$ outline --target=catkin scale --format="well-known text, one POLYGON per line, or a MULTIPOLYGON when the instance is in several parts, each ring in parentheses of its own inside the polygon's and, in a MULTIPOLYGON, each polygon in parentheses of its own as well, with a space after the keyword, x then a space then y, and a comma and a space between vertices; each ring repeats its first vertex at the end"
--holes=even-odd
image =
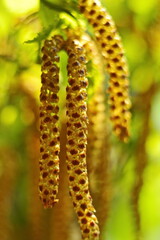
POLYGON ((60 60, 57 54, 61 49, 63 44, 63 40, 61 36, 56 35, 50 40, 45 40, 44 45, 42 49, 43 56, 42 57, 42 65, 41 69, 42 71, 41 80, 42 84, 40 98, 41 105, 40 106, 40 158, 39 165, 40 169, 39 188, 39 195, 45 208, 49 208, 53 206, 58 200, 56 197, 58 191, 59 173, 59 160, 60 142, 58 122, 59 118, 58 114, 59 110, 58 102, 59 102, 58 92, 59 90, 59 69, 56 63, 60 60))
POLYGON ((94 214, 95 210, 92 204, 92 200, 89 192, 87 171, 86 162, 87 129, 88 120, 87 115, 87 105, 86 101, 87 97, 87 93, 86 88, 88 84, 86 76, 85 58, 83 49, 80 44, 78 40, 74 40, 70 38, 66 43, 65 48, 69 56, 67 70, 68 68, 68 80, 69 84, 67 87, 67 98, 66 102, 67 114, 67 168, 69 176, 69 188, 71 197, 72 197, 74 208, 77 214, 79 223, 81 229, 82 239, 99 239, 99 230, 97 218, 94 214))
POLYGON ((98 45, 106 62, 106 69, 110 76, 108 94, 109 92, 109 99, 111 120, 112 120, 114 127, 113 127, 116 134, 124 141, 128 140, 129 134, 129 124, 131 116, 129 110, 131 106, 128 91, 128 69, 120 36, 117 32, 115 25, 111 17, 107 11, 103 8, 98 0, 79 0, 79 4, 80 10, 85 16, 91 24, 93 26, 98 45))

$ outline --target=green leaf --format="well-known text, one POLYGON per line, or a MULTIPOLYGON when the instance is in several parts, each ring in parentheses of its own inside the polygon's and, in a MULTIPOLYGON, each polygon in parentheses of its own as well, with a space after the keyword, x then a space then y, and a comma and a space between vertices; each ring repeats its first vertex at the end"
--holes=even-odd
POLYGON ((53 30, 53 26, 51 25, 50 25, 46 28, 45 28, 40 32, 39 32, 35 38, 27 41, 25 41, 25 43, 29 43, 40 42, 48 37, 52 30, 53 30))

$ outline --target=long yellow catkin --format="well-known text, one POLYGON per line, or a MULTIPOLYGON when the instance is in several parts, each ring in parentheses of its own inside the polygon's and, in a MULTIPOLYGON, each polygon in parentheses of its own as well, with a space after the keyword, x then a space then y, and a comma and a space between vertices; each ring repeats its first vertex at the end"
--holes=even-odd
POLYGON ((88 102, 88 115, 89 119, 88 136, 87 159, 88 170, 89 176, 91 193, 93 197, 93 202, 96 209, 96 214, 99 222, 100 232, 101 232, 100 239, 102 239, 104 227, 104 225, 107 221, 107 218, 109 213, 109 209, 111 194, 110 188, 109 171, 109 151, 107 121, 105 101, 104 81, 103 63, 95 42, 90 38, 86 36, 85 39, 88 40, 84 45, 86 52, 87 57, 91 62, 91 67, 97 71, 92 73, 90 77, 93 79, 94 84, 93 89, 93 93, 88 102))
POLYGON ((88 110, 90 125, 89 129, 88 148, 88 165, 89 167, 91 188, 93 195, 94 204, 97 212, 97 216, 101 232, 102 232, 104 225, 106 222, 108 215, 110 196, 109 169, 109 150, 108 137, 106 117, 103 92, 98 92, 100 93, 96 93, 88 107, 89 111, 88 110))
POLYGON ((102 60, 95 43, 87 34, 86 34, 81 37, 81 41, 85 50, 87 61, 91 61, 90 62, 91 69, 94 69, 94 72, 91 71, 90 75, 91 81, 92 81, 94 85, 92 86, 93 90, 93 91, 90 95, 88 102, 88 115, 89 119, 88 134, 87 160, 88 165, 89 175, 91 177, 90 181, 91 191, 96 192, 99 190, 96 188, 96 184, 98 180, 96 174, 95 174, 97 166, 101 162, 101 158, 99 158, 101 152, 101 148, 103 141, 103 140, 105 133, 105 129, 102 128, 106 125, 102 123, 105 121, 106 114, 105 111, 104 97, 103 84, 104 76, 102 60))
POLYGON ((72 197, 74 208, 77 214, 79 223, 81 229, 82 239, 92 239, 99 240, 99 230, 97 218, 94 214, 95 210, 92 204, 92 200, 89 192, 87 171, 86 162, 87 129, 88 120, 87 117, 87 105, 86 101, 87 97, 87 90, 86 90, 88 83, 86 76, 86 67, 85 65, 86 61, 83 48, 82 49, 81 45, 78 40, 74 40, 70 38, 66 43, 66 50, 69 56, 68 63, 68 80, 69 84, 67 87, 67 99, 66 103, 67 113, 67 166, 69 177, 69 188, 71 197, 72 197))
POLYGON ((157 86, 154 82, 147 91, 148 92, 143 93, 139 99, 138 105, 143 113, 143 121, 142 126, 137 145, 137 149, 135 159, 135 180, 132 191, 131 196, 131 201, 132 205, 133 215, 135 222, 135 227, 137 238, 135 239, 140 239, 141 233, 141 217, 139 209, 139 204, 141 191, 143 187, 144 178, 144 174, 146 167, 148 163, 148 159, 146 149, 146 142, 149 134, 150 128, 150 123, 151 105, 153 98, 155 95, 157 88, 157 86), (145 98, 145 106, 143 101, 145 98))
POLYGON ((109 99, 111 119, 113 123, 115 132, 119 137, 122 141, 127 141, 129 134, 129 124, 131 115, 129 111, 131 105, 128 92, 128 84, 129 86, 128 77, 128 69, 121 40, 114 23, 111 17, 107 11, 101 5, 100 0, 79 0, 79 4, 80 10, 85 16, 92 25, 93 26, 97 41, 107 65, 106 69, 110 76, 109 87, 108 91, 110 96, 109 99))
POLYGON ((27 218, 28 222, 27 227, 28 238, 32 240, 43 240, 43 224, 44 218, 41 216, 44 210, 37 194, 37 190, 39 174, 38 163, 37 159, 39 158, 39 132, 37 126, 39 118, 38 104, 35 97, 33 93, 33 88, 31 88, 27 85, 23 83, 23 77, 18 76, 17 81, 18 85, 13 88, 16 96, 21 94, 21 105, 23 106, 22 110, 22 114, 25 118, 26 121, 27 116, 33 116, 32 121, 29 122, 24 134, 25 138, 25 142, 27 158, 27 169, 29 169, 27 176, 27 192, 28 197, 27 218))
POLYGON ((12 239, 12 238, 14 234, 13 223, 11 220, 10 216, 12 208, 13 191, 15 187, 15 183, 17 171, 17 155, 15 151, 11 148, 7 146, 1 146, 0 149, 0 200, 0 239, 7 240, 12 239))
POLYGON ((23 109, 26 109, 23 111, 28 111, 28 107, 32 113, 34 117, 33 121, 26 129, 25 137, 26 143, 27 149, 26 147, 27 152, 28 166, 29 171, 28 172, 28 212, 27 210, 28 216, 28 235, 31 240, 42 240, 43 238, 43 223, 44 219, 43 216, 43 212, 44 210, 37 194, 38 179, 39 177, 38 163, 37 159, 39 158, 39 132, 37 128, 38 121, 39 117, 37 102, 34 95, 32 91, 28 91, 30 90, 25 86, 19 83, 18 89, 17 92, 23 94, 25 100, 23 109))
POLYGON ((58 104, 59 100, 58 94, 59 88, 59 69, 56 63, 59 62, 58 51, 60 51, 63 44, 63 40, 61 36, 56 35, 50 40, 45 40, 42 50, 43 55, 42 60, 42 69, 41 81, 42 83, 40 99, 41 103, 40 108, 40 159, 39 164, 40 168, 39 191, 39 195, 45 208, 49 208, 53 206, 58 201, 57 197, 59 178, 59 162, 60 142, 58 122, 59 122, 59 115, 58 117, 59 108, 58 104))

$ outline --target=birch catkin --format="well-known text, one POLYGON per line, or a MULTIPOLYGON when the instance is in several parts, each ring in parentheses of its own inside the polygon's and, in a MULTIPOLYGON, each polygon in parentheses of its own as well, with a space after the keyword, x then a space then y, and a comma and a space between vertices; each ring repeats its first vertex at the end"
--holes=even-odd
POLYGON ((27 180, 28 184, 28 212, 27 210, 28 218, 28 238, 34 240, 42 240, 44 231, 43 226, 43 220, 44 222, 43 213, 43 208, 41 203, 37 194, 37 189, 39 174, 38 164, 37 160, 39 157, 39 133, 37 127, 37 125, 39 117, 39 113, 38 109, 37 102, 34 95, 33 94, 33 89, 31 89, 31 90, 27 88, 19 82, 19 85, 17 91, 18 95, 19 93, 23 94, 25 100, 23 104, 23 111, 28 111, 28 107, 32 112, 34 117, 34 121, 26 128, 25 133, 25 139, 27 158, 27 162, 29 171, 27 175, 28 176, 27 180))
POLYGON ((14 225, 11 219, 11 214, 13 206, 13 191, 15 190, 16 182, 17 166, 18 168, 17 154, 14 149, 10 148, 7 146, 1 146, 0 149, 0 239, 6 240, 13 239, 14 233, 14 228, 13 230, 14 225))
POLYGON ((86 69, 85 62, 86 62, 83 50, 78 40, 69 39, 66 43, 66 50, 69 56, 68 63, 68 79, 69 85, 67 88, 67 100, 66 104, 67 110, 67 166, 69 177, 69 184, 70 194, 72 198, 74 207, 78 217, 79 224, 81 229, 82 239, 95 239, 99 240, 99 229, 97 219, 94 213, 95 210, 92 204, 92 200, 89 192, 87 171, 86 162, 87 129, 88 120, 87 117, 87 102, 86 104, 87 94, 86 88, 88 84, 86 76, 86 69))
POLYGON ((84 45, 87 57, 87 59, 91 61, 90 67, 96 71, 90 74, 91 82, 94 82, 93 91, 88 102, 88 116, 89 120, 88 133, 87 158, 88 174, 89 176, 91 193, 93 197, 93 202, 96 209, 96 215, 98 219, 99 223, 100 233, 101 231, 100 240, 103 236, 104 225, 106 224, 109 212, 110 202, 111 197, 109 173, 109 148, 108 139, 107 118, 105 102, 104 79, 103 61, 95 43, 89 36, 85 36, 85 39, 83 38, 84 45))
POLYGON ((157 89, 157 84, 153 83, 152 84, 148 90, 140 96, 139 100, 137 104, 140 109, 139 110, 144 113, 143 114, 143 121, 141 125, 140 131, 139 138, 137 142, 137 147, 135 155, 135 171, 134 169, 135 175, 135 180, 133 186, 131 195, 131 199, 133 214, 134 219, 135 223, 135 227, 137 238, 135 239, 140 239, 141 235, 142 235, 141 216, 139 208, 140 196, 141 192, 143 188, 144 180, 144 175, 148 162, 148 158, 146 148, 146 144, 150 130, 150 121, 151 109, 151 104, 158 88, 157 89), (144 98, 145 100, 145 105, 144 102, 144 98))
POLYGON ((59 108, 58 104, 59 100, 58 94, 59 88, 59 69, 56 63, 59 62, 59 58, 57 54, 61 49, 63 44, 63 40, 61 36, 56 35, 50 40, 45 40, 42 50, 43 55, 42 60, 42 69, 41 81, 42 83, 40 99, 41 104, 40 107, 40 159, 39 164, 40 168, 39 191, 39 196, 42 201, 45 208, 49 208, 53 206, 58 201, 57 197, 59 178, 59 160, 60 142, 58 122, 59 122, 59 115, 58 117, 59 108))
POLYGON ((97 42, 102 52, 103 57, 106 60, 107 70, 110 76, 108 93, 109 92, 110 95, 109 99, 111 119, 113 123, 115 133, 124 141, 128 140, 129 134, 129 128, 130 114, 129 110, 131 106, 128 91, 128 69, 125 57, 123 48, 119 34, 118 34, 114 23, 111 17, 107 11, 103 8, 98 0, 79 0, 79 5, 81 11, 92 25, 96 36, 97 42))

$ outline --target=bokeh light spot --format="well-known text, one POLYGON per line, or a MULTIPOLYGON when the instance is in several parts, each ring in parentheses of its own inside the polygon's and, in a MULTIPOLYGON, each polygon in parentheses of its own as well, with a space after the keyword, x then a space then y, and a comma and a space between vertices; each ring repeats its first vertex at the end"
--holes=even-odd
POLYGON ((32 10, 37 8, 38 6, 39 1, 37 0, 26 0, 28 1, 20 0, 5 0, 6 7, 12 12, 16 14, 16 15, 25 13, 32 10))
POLYGON ((129 0, 128 2, 128 6, 129 4, 130 9, 139 14, 146 14, 152 11, 152 10, 155 6, 156 2, 156 0, 140 0, 142 1, 136 0, 129 0))
POLYGON ((12 125, 15 121, 17 117, 18 113, 17 109, 13 106, 11 105, 9 105, 4 108, 3 109, 1 112, 0 119, 1 117, 1 121, 3 125, 12 125))

